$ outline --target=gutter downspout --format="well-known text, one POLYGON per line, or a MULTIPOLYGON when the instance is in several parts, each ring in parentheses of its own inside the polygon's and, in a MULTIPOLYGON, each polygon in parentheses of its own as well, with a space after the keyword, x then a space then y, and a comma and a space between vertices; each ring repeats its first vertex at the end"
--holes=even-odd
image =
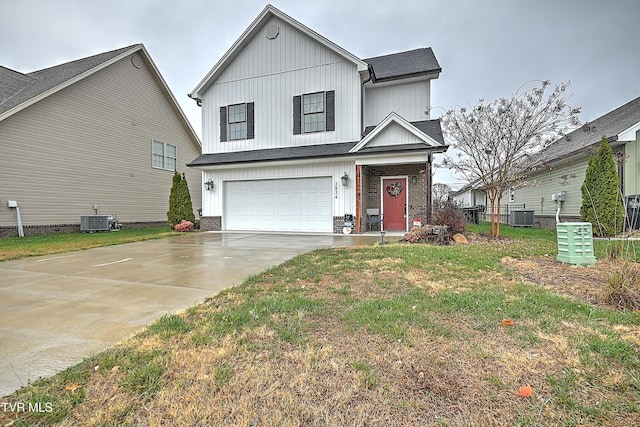
POLYGON ((372 81, 374 77, 374 74, 372 66, 369 63, 368 68, 369 74, 369 78, 361 82, 361 135, 363 138, 364 134, 364 120, 365 100, 365 95, 364 97, 365 90, 364 85, 370 81, 372 81))

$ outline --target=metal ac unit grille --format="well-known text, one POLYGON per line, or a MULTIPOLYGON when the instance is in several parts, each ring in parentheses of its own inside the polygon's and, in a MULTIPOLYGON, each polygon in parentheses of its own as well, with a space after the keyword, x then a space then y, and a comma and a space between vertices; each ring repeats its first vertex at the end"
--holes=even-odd
POLYGON ((117 220, 114 216, 110 215, 88 215, 80 217, 81 227, 80 226, 81 231, 103 231, 116 230, 120 227, 117 220))
POLYGON ((532 227, 534 223, 534 210, 514 210, 510 212, 510 225, 516 227, 532 227))

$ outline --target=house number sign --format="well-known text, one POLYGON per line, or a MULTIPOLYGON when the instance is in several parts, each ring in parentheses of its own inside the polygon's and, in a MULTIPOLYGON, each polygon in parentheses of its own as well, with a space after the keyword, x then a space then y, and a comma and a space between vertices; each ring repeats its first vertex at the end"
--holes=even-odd
POLYGON ((337 199, 338 199, 338 183, 336 182, 334 182, 334 198, 337 199))

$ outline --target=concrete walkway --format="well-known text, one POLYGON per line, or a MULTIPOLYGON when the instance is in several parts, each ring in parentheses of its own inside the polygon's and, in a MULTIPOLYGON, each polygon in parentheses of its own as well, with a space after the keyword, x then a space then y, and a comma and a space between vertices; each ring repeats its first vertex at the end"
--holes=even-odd
POLYGON ((49 376, 113 345, 165 314, 180 311, 228 287, 239 284, 249 276, 281 263, 299 254, 320 248, 341 247, 376 243, 381 237, 373 235, 298 235, 239 233, 192 233, 174 237, 12 261, 0 262, 0 396, 5 396, 33 380, 49 376))

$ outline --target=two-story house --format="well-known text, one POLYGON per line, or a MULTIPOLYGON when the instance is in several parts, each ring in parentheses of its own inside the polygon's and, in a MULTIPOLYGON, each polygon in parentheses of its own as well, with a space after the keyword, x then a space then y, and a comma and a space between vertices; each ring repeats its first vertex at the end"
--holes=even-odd
POLYGON ((430 208, 432 155, 446 150, 439 121, 429 118, 431 81, 439 77, 441 69, 431 49, 424 48, 367 59, 361 59, 272 6, 267 6, 189 95, 202 107, 203 154, 187 165, 203 171, 203 212, 201 228, 211 230, 238 230, 316 232, 341 232, 346 215, 352 215, 356 233, 367 230, 367 212, 381 215, 383 230, 408 230, 414 217, 430 208))
POLYGON ((136 44, 28 73, 19 72, 0 66, 0 172, 0 237, 20 235, 22 225, 24 235, 80 231, 80 216, 96 214, 117 214, 119 220, 128 227, 166 223, 170 192, 174 171, 184 172, 188 180, 194 209, 200 208, 201 174, 196 170, 186 169, 185 164, 201 153, 200 141, 144 45, 136 44))

